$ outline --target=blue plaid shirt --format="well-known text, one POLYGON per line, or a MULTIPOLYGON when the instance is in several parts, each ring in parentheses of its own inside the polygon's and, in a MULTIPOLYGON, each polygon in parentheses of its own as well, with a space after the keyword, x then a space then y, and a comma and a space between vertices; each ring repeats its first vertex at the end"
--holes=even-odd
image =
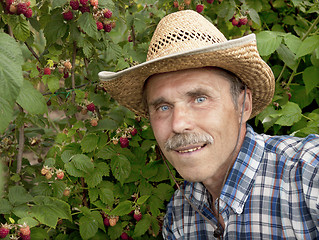
MULTIPOLYGON (((225 223, 224 239, 319 239, 319 135, 310 135, 305 138, 299 138, 288 136, 275 136, 259 135, 248 125, 244 142, 220 196, 220 211, 225 223)), ((202 239, 214 239, 213 234, 214 228, 199 214, 195 211, 177 190, 169 203, 163 226, 163 239, 184 239, 189 240, 202 239)), ((185 182, 182 187, 186 195, 206 217, 216 223, 216 219, 211 212, 210 207, 212 203, 211 196, 202 183, 185 182)))

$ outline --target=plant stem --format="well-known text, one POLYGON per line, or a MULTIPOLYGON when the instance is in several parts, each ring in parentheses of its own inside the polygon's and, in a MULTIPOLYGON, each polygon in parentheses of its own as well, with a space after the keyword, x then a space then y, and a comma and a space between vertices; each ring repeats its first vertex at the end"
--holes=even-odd
POLYGON ((33 47, 29 46, 30 45, 26 42, 24 42, 24 43, 32 54, 37 60, 40 64, 40 59, 38 55, 36 53, 32 48, 33 47))
MULTIPOLYGON (((24 134, 24 124, 22 124, 19 129, 19 136, 18 151, 17 162, 17 166, 16 173, 19 174, 20 174, 22 166, 22 158, 24 150, 24 143, 25 139, 24 134)), ((18 107, 21 113, 23 113, 23 109, 19 104, 18 107)))
POLYGON ((319 23, 319 15, 314 22, 312 24, 308 30, 305 34, 301 39, 301 41, 305 40, 306 36, 307 38, 308 36, 316 25, 319 23))
MULTIPOLYGON (((73 47, 72 64, 71 75, 72 89, 74 90, 76 86, 75 85, 75 64, 77 49, 77 45, 75 41, 73 43, 73 47)), ((73 90, 72 95, 72 102, 74 105, 75 101, 75 93, 73 90)))

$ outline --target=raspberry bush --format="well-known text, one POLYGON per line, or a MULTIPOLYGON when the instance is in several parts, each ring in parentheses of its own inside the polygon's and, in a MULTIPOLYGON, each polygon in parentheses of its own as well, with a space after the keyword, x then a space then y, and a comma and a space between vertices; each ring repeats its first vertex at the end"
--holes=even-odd
MULTIPOLYGON (((125 1, 99 0, 62 0, 54 1, 0 0, 0 84, 0 135, 1 178, 0 221, 4 225, 0 230, 1 237, 31 239, 161 239, 161 228, 166 205, 175 190, 174 184, 159 153, 148 120, 140 118, 114 101, 99 83, 97 73, 102 70, 117 71, 145 61, 148 43, 158 21, 166 14, 184 9, 193 9, 209 19, 229 38, 239 37, 253 32, 257 35, 257 42, 260 53, 273 69, 276 79, 276 92, 272 103, 266 110, 250 121, 257 131, 272 134, 291 134, 302 136, 311 133, 318 133, 319 117, 318 103, 319 65, 318 4, 307 1, 208 1, 161 0, 156 2, 147 0, 125 1)), ((177 174, 177 180, 183 182, 177 174)))

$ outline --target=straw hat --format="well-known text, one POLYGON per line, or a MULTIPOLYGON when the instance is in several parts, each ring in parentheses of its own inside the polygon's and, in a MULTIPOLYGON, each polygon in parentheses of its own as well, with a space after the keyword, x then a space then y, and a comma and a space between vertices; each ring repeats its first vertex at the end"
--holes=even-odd
POLYGON ((201 15, 194 11, 190 10, 176 12, 165 16, 159 23, 154 33, 150 43, 146 62, 115 73, 111 72, 103 71, 99 73, 99 77, 104 87, 118 103, 128 108, 138 115, 147 117, 147 110, 142 101, 142 92, 144 83, 150 76, 155 74, 193 68, 199 68, 209 66, 220 67, 236 74, 241 80, 252 92, 253 106, 251 118, 255 116, 259 113, 271 102, 274 92, 275 84, 273 72, 269 66, 263 61, 258 52, 256 44, 256 39, 254 34, 228 41, 224 36, 214 25, 201 15))

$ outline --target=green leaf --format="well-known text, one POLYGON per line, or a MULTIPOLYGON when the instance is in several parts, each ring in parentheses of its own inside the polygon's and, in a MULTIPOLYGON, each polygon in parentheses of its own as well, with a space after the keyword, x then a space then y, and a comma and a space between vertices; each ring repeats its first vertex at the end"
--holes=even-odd
POLYGON ((79 27, 89 36, 95 39, 97 39, 97 35, 98 31, 97 29, 96 22, 94 19, 92 14, 86 12, 80 16, 78 20, 79 27))
POLYGON ((130 175, 131 169, 131 165, 129 161, 125 156, 121 154, 122 155, 117 155, 112 158, 111 163, 110 162, 112 172, 115 178, 123 185, 124 182, 126 178, 130 175))
MULTIPOLYGON (((31 231, 31 239, 34 240, 50 240, 49 233, 48 235, 47 229, 39 228, 33 228, 31 231)), ((56 237, 55 240, 64 240, 58 237, 56 237)))
POLYGON ((157 186, 154 191, 154 194, 160 198, 162 200, 169 201, 171 198, 174 192, 174 191, 173 187, 167 184, 163 183, 162 183, 158 185, 157 186))
POLYGON ((299 58, 308 54, 312 53, 315 49, 319 47, 319 35, 315 35, 307 38, 303 41, 298 49, 297 53, 296 54, 296 58, 299 58))
POLYGON ((102 202, 108 205, 112 205, 114 201, 113 190, 109 188, 100 188, 99 191, 100 198, 102 202))
POLYGON ((21 16, 20 15, 18 16, 10 16, 9 21, 10 22, 8 22, 12 29, 14 36, 19 40, 23 42, 27 40, 27 39, 30 35, 30 31, 28 23, 28 21, 21 16))
POLYGON ((6 33, 0 33, 0 116, 1 114, 0 123, 0 133, 4 131, 9 123, 12 119, 13 109, 14 104, 18 96, 20 89, 23 84, 23 78, 21 65, 22 65, 24 61, 20 47, 16 41, 6 33))
POLYGON ((133 237, 133 238, 135 237, 139 237, 143 235, 149 228, 151 224, 151 217, 148 215, 144 215, 143 217, 135 226, 133 237))
POLYGON ((107 119, 103 119, 99 121, 97 126, 94 129, 95 131, 100 130, 115 130, 118 126, 116 122, 114 120, 106 118, 107 119))
POLYGON ((79 221, 79 224, 80 234, 83 239, 88 239, 92 237, 97 233, 98 229, 98 224, 95 219, 87 216, 82 216, 79 221))
POLYGON ((42 114, 47 113, 48 109, 47 108, 46 101, 43 96, 40 92, 36 90, 30 82, 24 79, 23 84, 17 99, 17 103, 24 109, 31 114, 42 114))
POLYGON ((119 216, 123 216, 128 214, 133 210, 132 206, 132 202, 127 200, 123 202, 121 202, 119 203, 116 208, 111 211, 110 215, 119 216))
POLYGON ((49 90, 52 92, 54 92, 59 89, 60 85, 59 87, 59 80, 55 75, 51 74, 52 75, 46 75, 42 76, 42 79, 44 83, 48 85, 49 90))
POLYGON ((23 225, 21 224, 25 223, 31 228, 36 226, 40 223, 33 218, 29 217, 25 217, 23 218, 22 218, 18 220, 18 224, 19 224, 23 225))
POLYGON ((32 201, 33 197, 28 193, 27 193, 26 189, 21 186, 14 186, 9 188, 8 198, 11 204, 15 206, 32 201))
POLYGON ((91 202, 93 202, 97 200, 99 195, 99 190, 95 188, 93 189, 89 189, 89 197, 91 202))
POLYGON ((51 185, 53 189, 53 196, 57 198, 61 198, 63 197, 63 193, 67 186, 64 182, 60 181, 56 181, 51 185))
POLYGON ((303 73, 303 80, 305 84, 306 92, 308 94, 316 87, 319 85, 319 68, 317 67, 312 66, 307 68, 306 68, 303 73))
POLYGON ((85 180, 89 187, 92 188, 96 187, 102 180, 102 177, 105 176, 109 176, 109 167, 106 163, 102 162, 101 162, 97 164, 96 165, 93 171, 92 171, 86 175, 85 180))
POLYGON ((90 152, 94 151, 97 145, 99 138, 97 135, 93 134, 88 134, 84 136, 81 142, 81 147, 84 153, 85 152, 90 152))
POLYGON ((108 228, 108 234, 111 240, 120 239, 120 235, 122 234, 123 230, 122 226, 120 225, 122 224, 116 224, 115 226, 111 227, 108 228))
POLYGON ((301 114, 302 112, 300 108, 297 104, 292 102, 288 102, 287 104, 282 107, 281 114, 282 114, 276 122, 276 124, 283 126, 292 126, 292 125, 300 120, 302 116, 301 114))
POLYGON ((44 33, 45 37, 47 41, 47 44, 50 44, 55 42, 60 38, 64 36, 67 30, 67 26, 64 22, 61 11, 58 10, 60 9, 57 9, 50 14, 51 16, 51 18, 47 25, 45 26, 44 33))
POLYGON ((285 64, 293 70, 296 70, 298 65, 298 61, 295 58, 295 54, 287 47, 283 44, 281 44, 276 50, 281 60, 283 60, 285 64))
POLYGON ((250 8, 248 13, 253 22, 254 22, 260 26, 261 24, 260 18, 258 12, 254 9, 250 8))
POLYGON ((158 197, 154 195, 155 196, 151 196, 148 200, 148 202, 150 206, 150 210, 153 216, 158 216, 160 214, 160 210, 158 209, 165 209, 165 207, 162 200, 158 198, 158 197))
POLYGON ((300 46, 302 42, 297 36, 291 34, 291 33, 284 35, 284 39, 285 43, 290 50, 294 53, 296 54, 296 53, 300 46))
POLYGON ((71 211, 70 208, 69 204, 61 200, 52 197, 36 196, 34 199, 35 204, 37 204, 32 207, 32 212, 38 221, 52 228, 55 228, 58 220, 60 218, 62 219, 66 219, 72 221, 71 211))
POLYGON ((11 211, 13 207, 12 206, 10 202, 6 199, 0 199, 0 214, 10 214, 11 211))
POLYGON ((73 156, 71 161, 77 169, 82 171, 84 172, 88 172, 93 170, 94 166, 94 165, 91 161, 91 159, 87 156, 83 154, 78 154, 73 156))
POLYGON ((57 7, 61 7, 67 3, 69 1, 65 0, 55 0, 53 1, 52 2, 52 7, 53 9, 57 7))
POLYGON ((28 204, 21 204, 21 205, 14 207, 12 211, 13 214, 20 218, 31 217, 29 216, 33 214, 30 214, 30 208, 26 205, 28 204))
POLYGON ((113 11, 115 7, 114 2, 111 0, 99 0, 99 7, 103 8, 107 8, 113 11))
POLYGON ((143 195, 145 196, 141 196, 139 199, 138 197, 137 204, 140 205, 141 205, 145 203, 150 196, 151 195, 143 195))
POLYGON ((275 32, 267 31, 263 31, 257 34, 256 33, 257 44, 258 50, 261 56, 267 56, 273 53, 279 46, 282 40, 282 37, 278 36, 275 32))
POLYGON ((108 146, 103 147, 96 155, 96 157, 107 160, 108 159, 110 159, 117 154, 117 153, 113 146, 108 145, 108 146))

